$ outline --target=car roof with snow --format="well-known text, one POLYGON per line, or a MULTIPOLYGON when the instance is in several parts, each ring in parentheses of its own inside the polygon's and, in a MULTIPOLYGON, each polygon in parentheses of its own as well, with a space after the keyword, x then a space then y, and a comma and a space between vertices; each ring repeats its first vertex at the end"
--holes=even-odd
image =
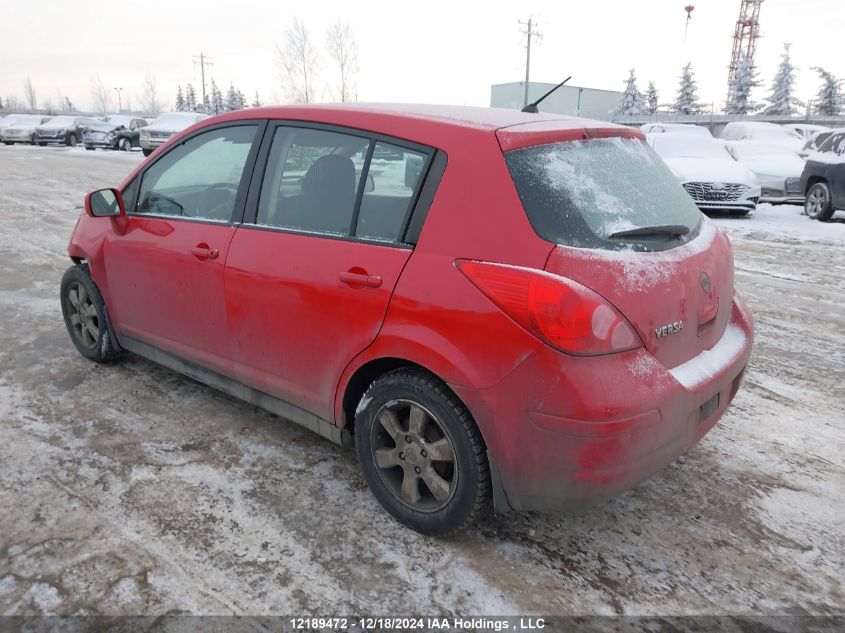
POLYGON ((216 116, 202 123, 206 125, 227 121, 255 119, 274 119, 310 122, 362 129, 425 144, 456 148, 464 139, 455 132, 495 134, 502 151, 508 151, 534 145, 573 140, 584 140, 601 136, 618 136, 641 139, 646 137, 640 130, 611 123, 575 117, 544 113, 526 113, 512 109, 465 106, 453 106, 418 104, 345 103, 339 104, 288 106, 267 106, 236 111, 216 116))

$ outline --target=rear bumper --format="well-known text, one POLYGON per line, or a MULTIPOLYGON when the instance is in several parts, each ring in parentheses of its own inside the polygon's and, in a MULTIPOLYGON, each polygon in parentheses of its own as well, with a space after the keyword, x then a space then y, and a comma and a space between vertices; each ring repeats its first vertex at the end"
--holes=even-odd
POLYGON ((534 510, 564 509, 592 504, 617 496, 639 484, 689 450, 715 425, 736 394, 751 353, 753 326, 751 316, 740 298, 736 296, 728 329, 719 344, 676 369, 668 370, 643 349, 616 355, 588 358, 565 357, 548 348, 532 356, 497 385, 484 391, 452 386, 474 414, 485 435, 493 467, 497 509, 534 510))

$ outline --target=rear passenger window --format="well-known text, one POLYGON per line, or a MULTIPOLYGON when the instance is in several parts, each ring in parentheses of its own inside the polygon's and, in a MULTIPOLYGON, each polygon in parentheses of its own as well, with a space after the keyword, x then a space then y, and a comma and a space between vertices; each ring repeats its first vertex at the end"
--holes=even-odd
POLYGON ((245 166, 257 129, 257 125, 242 125, 224 128, 220 128, 196 135, 170 151, 150 167, 143 175, 135 212, 223 221, 228 222, 232 219, 235 201, 245 166))
POLYGON ((264 225, 339 236, 349 235, 353 219, 355 204, 366 155, 370 142, 368 138, 328 131, 288 127, 279 127, 274 134, 259 201, 257 222, 264 225))
POLYGON ((381 241, 398 241, 401 237, 401 232, 423 174, 426 155, 382 142, 377 142, 374 147, 368 173, 368 180, 362 200, 355 232, 357 237, 381 241))

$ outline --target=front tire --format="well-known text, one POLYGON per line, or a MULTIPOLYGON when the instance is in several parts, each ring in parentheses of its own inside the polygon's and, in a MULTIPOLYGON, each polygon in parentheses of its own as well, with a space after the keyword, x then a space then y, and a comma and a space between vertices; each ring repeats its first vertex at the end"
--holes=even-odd
POLYGON ((480 518, 488 510, 491 494, 490 474, 483 439, 470 413, 442 381, 423 371, 414 369, 398 369, 383 375, 372 383, 362 398, 363 407, 356 416, 355 427, 356 451, 370 489, 385 509, 400 522, 414 530, 427 535, 444 535, 461 529, 480 518))
POLYGON ((94 151, 95 149, 95 147, 87 145, 85 145, 85 149, 89 151, 94 151))
POLYGON ((127 138, 123 138, 120 142, 120 150, 128 152, 132 150, 132 144, 131 140, 127 138))
POLYGON ((77 144, 77 139, 76 134, 72 133, 68 136, 67 140, 66 145, 71 147, 75 147, 77 144))
POLYGON ((823 182, 817 182, 812 185, 808 191, 805 201, 805 213, 812 219, 823 221, 829 221, 834 212, 830 190, 827 184, 823 182))
POLYGON ((74 265, 66 271, 61 281, 60 294, 62 313, 70 337, 79 352, 88 359, 102 364, 115 359, 119 353, 110 330, 106 307, 101 294, 94 283, 86 266, 74 265))
POLYGON ((145 148, 142 148, 143 155, 146 157, 150 155, 154 150, 145 148))

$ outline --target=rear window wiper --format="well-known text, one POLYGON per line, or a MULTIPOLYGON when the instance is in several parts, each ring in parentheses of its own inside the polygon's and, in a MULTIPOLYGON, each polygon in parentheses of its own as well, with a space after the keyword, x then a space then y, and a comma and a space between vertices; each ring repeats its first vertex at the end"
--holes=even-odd
POLYGON ((679 238, 688 234, 690 231, 689 227, 682 225, 656 225, 636 228, 613 233, 608 236, 608 239, 620 239, 628 237, 669 236, 679 238))

